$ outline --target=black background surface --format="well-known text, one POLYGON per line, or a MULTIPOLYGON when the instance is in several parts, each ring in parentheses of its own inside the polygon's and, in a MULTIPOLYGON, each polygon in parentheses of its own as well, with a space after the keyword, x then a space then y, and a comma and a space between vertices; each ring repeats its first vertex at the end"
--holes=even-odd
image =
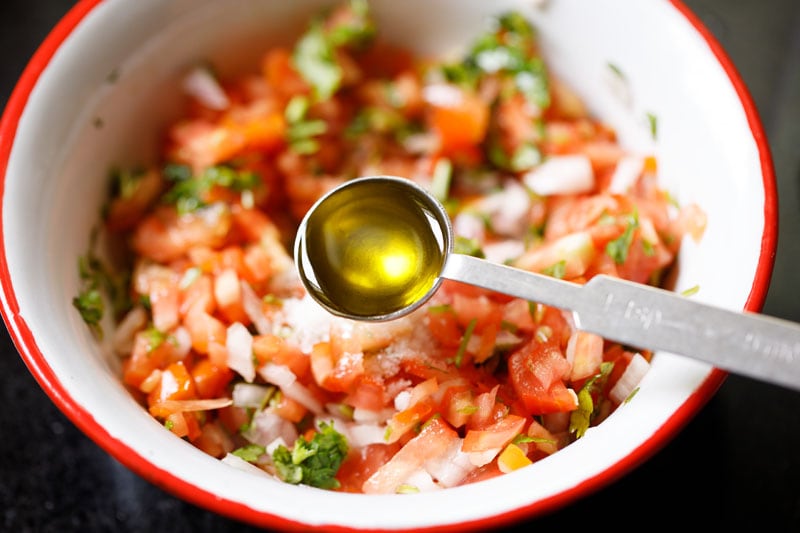
MULTIPOLYGON (((590 530, 602 524, 625 531, 715 525, 715 529, 800 531, 800 393, 737 376, 729 376, 709 403, 663 450, 614 484, 555 513, 524 524, 528 529, 553 527, 590 530)), ((141 532, 145 531, 200 532, 258 531, 244 523, 216 515, 172 496, 132 473, 81 433, 54 405, 31 376, 3 327, 0 333, 0 532, 141 532)), ((780 207, 779 249, 764 313, 800 322, 800 200, 800 2, 794 0, 689 0, 685 2, 716 36, 742 76, 756 104, 770 142, 778 183, 780 207)), ((0 5, 0 102, 3 107, 27 61, 44 38, 74 2, 69 0, 1 0, 0 5)))

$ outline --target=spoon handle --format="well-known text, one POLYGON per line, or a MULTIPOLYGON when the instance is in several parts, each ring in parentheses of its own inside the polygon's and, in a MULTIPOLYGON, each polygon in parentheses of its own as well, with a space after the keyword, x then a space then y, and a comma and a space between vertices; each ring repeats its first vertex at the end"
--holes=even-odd
POLYGON ((450 254, 440 277, 458 281, 572 311, 578 328, 627 345, 670 352, 700 360, 727 371, 795 389, 800 391, 800 324, 756 313, 731 311, 699 302, 673 292, 604 275, 596 275, 585 286, 460 254, 450 254))

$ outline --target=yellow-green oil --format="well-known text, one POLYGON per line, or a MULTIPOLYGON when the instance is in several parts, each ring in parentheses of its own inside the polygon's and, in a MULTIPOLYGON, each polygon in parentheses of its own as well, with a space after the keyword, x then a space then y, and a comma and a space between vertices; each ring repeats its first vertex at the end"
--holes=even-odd
POLYGON ((422 193, 400 182, 383 180, 373 181, 357 180, 326 197, 308 217, 303 236, 307 261, 301 272, 311 280, 315 297, 333 311, 348 316, 367 318, 383 317, 413 305, 424 298, 436 284, 445 259, 449 238, 441 226, 441 216, 422 193), (311 264, 313 272, 303 272, 311 264))

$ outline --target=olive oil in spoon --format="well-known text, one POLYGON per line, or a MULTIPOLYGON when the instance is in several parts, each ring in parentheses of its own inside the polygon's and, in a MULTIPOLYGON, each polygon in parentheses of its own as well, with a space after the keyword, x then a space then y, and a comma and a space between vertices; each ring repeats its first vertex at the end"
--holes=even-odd
POLYGON ((432 195, 408 179, 382 176, 350 180, 326 194, 309 210, 298 230, 294 253, 300 277, 312 297, 333 314, 357 320, 387 320, 407 314, 427 301, 444 279, 452 279, 512 296, 572 311, 577 328, 620 343, 692 357, 734 373, 800 390, 800 324, 755 313, 731 311, 705 304, 670 291, 600 274, 582 285, 453 252, 452 226, 445 209, 432 195))

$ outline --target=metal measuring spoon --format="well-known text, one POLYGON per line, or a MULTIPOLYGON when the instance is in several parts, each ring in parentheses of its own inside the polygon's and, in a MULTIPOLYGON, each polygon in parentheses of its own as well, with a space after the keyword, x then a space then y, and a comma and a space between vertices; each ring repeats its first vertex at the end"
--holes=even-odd
MULTIPOLYGON (((305 216, 298 230, 294 253, 300 277, 310 295, 325 308, 336 315, 358 320, 387 320, 402 316, 416 309, 431 297, 444 279, 459 281, 516 297, 571 311, 577 328, 623 344, 688 356, 730 372, 800 390, 800 324, 756 313, 731 311, 699 302, 670 291, 605 275, 597 275, 582 285, 453 252, 453 229, 445 208, 422 187, 404 178, 377 176, 347 181, 318 200, 305 216), (420 241, 416 244, 428 252, 402 264, 406 267, 386 285, 369 283, 370 275, 359 281, 342 274, 337 267, 348 257, 353 258, 349 271, 381 269, 382 262, 373 260, 391 254, 392 245, 380 246, 382 235, 393 236, 398 225, 403 236, 412 232, 420 241), (336 227, 336 215, 344 208, 366 213, 380 203, 375 212, 384 223, 374 224, 376 231, 365 238, 336 227), (411 213, 426 223, 402 228, 407 223, 403 218, 411 213), (414 286, 410 296, 403 292, 414 286)), ((373 277, 382 278, 386 272, 372 272, 373 277)))

